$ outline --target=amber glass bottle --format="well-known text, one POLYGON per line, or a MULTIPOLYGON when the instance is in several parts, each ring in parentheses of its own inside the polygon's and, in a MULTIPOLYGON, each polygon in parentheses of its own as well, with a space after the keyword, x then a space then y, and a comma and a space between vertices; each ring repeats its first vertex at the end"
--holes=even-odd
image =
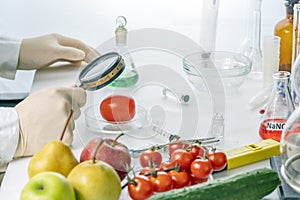
POLYGON ((294 11, 293 10, 294 4, 298 3, 299 0, 287 0, 285 4, 286 8, 286 17, 277 23, 274 30, 274 35, 278 36, 281 38, 280 47, 280 61, 279 70, 283 71, 287 71, 291 72, 292 58, 292 53, 293 33, 293 15, 294 11))

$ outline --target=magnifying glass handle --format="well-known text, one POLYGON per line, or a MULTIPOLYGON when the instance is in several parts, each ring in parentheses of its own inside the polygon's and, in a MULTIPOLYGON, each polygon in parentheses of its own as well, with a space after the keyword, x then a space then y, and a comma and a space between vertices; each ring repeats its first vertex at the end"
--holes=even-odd
POLYGON ((64 125, 64 127, 61 134, 60 141, 62 141, 67 127, 72 116, 74 111, 71 109, 70 112, 67 117, 66 121, 64 125))

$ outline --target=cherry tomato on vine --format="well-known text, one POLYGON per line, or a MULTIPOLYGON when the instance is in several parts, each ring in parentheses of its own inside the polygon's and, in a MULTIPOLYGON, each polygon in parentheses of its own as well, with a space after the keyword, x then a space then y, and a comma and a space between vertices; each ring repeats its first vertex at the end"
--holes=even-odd
POLYGON ((154 192, 164 192, 173 189, 173 181, 171 177, 167 172, 162 171, 158 171, 156 174, 156 175, 149 176, 149 178, 152 183, 153 188, 154 192))
POLYGON ((142 169, 139 173, 141 175, 149 174, 150 173, 156 170, 157 172, 159 169, 160 168, 155 168, 147 166, 143 168, 142 169))
POLYGON ((173 181, 173 188, 182 188, 186 186, 189 186, 191 183, 191 176, 188 172, 182 171, 171 170, 171 171, 168 172, 168 173, 171 177, 173 181))
POLYGON ((160 165, 162 161, 162 157, 161 153, 154 149, 148 149, 150 150, 143 151, 140 156, 139 160, 142 167, 150 166, 151 167, 156 167, 160 165))
POLYGON ((193 154, 194 158, 201 157, 199 158, 204 158, 206 153, 208 152, 208 148, 202 145, 194 145, 190 148, 190 152, 193 154))
POLYGON ((103 118, 108 121, 111 122, 123 122, 131 120, 135 115, 136 111, 136 108, 134 99, 130 97, 121 95, 112 95, 107 97, 101 102, 100 107, 100 112, 103 118))
POLYGON ((208 178, 209 175, 212 174, 213 170, 212 165, 210 160, 206 159, 195 159, 192 163, 190 169, 191 167, 191 173, 197 178, 204 179, 208 178))
POLYGON ((173 163, 181 165, 180 166, 180 171, 185 171, 190 169, 190 166, 194 159, 192 153, 182 149, 177 149, 179 150, 174 151, 171 155, 170 161, 173 163))
POLYGON ((152 184, 148 177, 147 177, 143 175, 136 175, 132 180, 128 182, 128 190, 130 197, 134 200, 143 200, 148 198, 154 193, 152 184))
POLYGON ((227 163, 227 157, 225 153, 223 152, 212 152, 214 153, 210 153, 206 155, 209 160, 211 161, 212 165, 214 171, 218 171, 222 170, 226 167, 227 163))
POLYGON ((208 178, 203 179, 195 177, 192 173, 191 175, 191 185, 195 185, 201 183, 203 183, 208 181, 208 178))
POLYGON ((169 144, 168 147, 168 151, 170 155, 176 150, 179 149, 185 149, 190 145, 184 141, 178 140, 179 141, 174 141, 169 144))
POLYGON ((166 162, 162 162, 159 166, 158 168, 162 170, 173 168, 176 166, 176 163, 171 163, 173 162, 170 163, 166 162))

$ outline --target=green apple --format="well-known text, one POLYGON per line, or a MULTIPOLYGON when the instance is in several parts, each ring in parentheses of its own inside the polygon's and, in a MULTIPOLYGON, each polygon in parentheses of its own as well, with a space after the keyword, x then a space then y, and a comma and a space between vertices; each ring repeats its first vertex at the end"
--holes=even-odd
POLYGON ((66 177, 65 177, 59 173, 55 172, 51 172, 47 171, 49 172, 42 172, 32 177, 24 187, 21 194, 21 200, 74 200, 76 199, 75 192, 71 184, 67 181, 66 177))
POLYGON ((92 160, 84 161, 72 169, 67 178, 67 179, 72 185, 76 192, 77 200, 97 200, 101 199, 106 200, 118 200, 120 196, 121 192, 121 182, 119 177, 117 173, 112 166, 102 161, 96 160, 92 160))

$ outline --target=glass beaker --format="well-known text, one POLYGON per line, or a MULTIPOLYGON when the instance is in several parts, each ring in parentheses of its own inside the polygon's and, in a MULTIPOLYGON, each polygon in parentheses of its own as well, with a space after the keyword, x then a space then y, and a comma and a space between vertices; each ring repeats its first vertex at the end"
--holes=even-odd
POLYGON ((290 186, 299 193, 300 193, 300 106, 289 118, 283 131, 280 146, 282 163, 281 172, 282 176, 289 186, 290 186))
POLYGON ((245 38, 240 47, 240 48, 239 52, 246 56, 247 56, 252 60, 252 64, 251 77, 254 78, 261 78, 262 74, 262 61, 261 40, 261 6, 262 0, 248 0, 248 6, 247 27, 246 38, 245 38))
POLYGON ((123 58, 126 66, 125 69, 121 75, 114 81, 110 84, 110 86, 123 88, 130 87, 134 86, 137 83, 138 79, 138 74, 136 70, 136 68, 131 55, 127 47, 127 30, 125 26, 126 26, 127 22, 126 18, 124 16, 121 16, 117 17, 116 22, 118 25, 117 29, 115 30, 115 34, 116 44, 115 49, 123 58))
POLYGON ((274 73, 279 70, 279 59, 280 41, 280 37, 276 36, 266 36, 264 37, 263 38, 263 83, 264 87, 266 87, 271 84, 272 84, 273 78, 272 78, 274 73))
POLYGON ((259 134, 262 139, 267 139, 271 138, 275 140, 280 141, 282 132, 285 126, 287 120, 292 113, 295 109, 294 104, 292 100, 289 87, 290 73, 286 71, 280 71, 274 73, 273 78, 273 87, 271 95, 267 103, 265 111, 263 116, 261 122, 259 130, 259 134))

